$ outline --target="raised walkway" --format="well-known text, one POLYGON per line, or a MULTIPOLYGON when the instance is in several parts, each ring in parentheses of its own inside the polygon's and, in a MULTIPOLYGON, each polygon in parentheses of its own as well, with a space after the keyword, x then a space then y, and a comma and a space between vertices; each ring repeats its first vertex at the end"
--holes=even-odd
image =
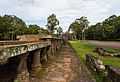
POLYGON ((52 62, 50 62, 47 66, 44 71, 46 72, 44 74, 43 72, 42 78, 38 79, 34 78, 30 79, 33 81, 31 82, 95 82, 95 81, 88 70, 87 70, 86 66, 82 63, 81 63, 79 59, 72 48, 68 45, 67 45, 63 47, 60 53, 56 54, 56 58, 55 56, 52 60, 52 62))

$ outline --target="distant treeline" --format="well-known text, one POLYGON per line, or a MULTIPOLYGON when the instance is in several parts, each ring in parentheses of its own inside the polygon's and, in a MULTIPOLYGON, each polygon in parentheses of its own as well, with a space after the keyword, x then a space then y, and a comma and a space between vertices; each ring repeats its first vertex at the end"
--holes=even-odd
POLYGON ((86 29, 86 37, 87 39, 100 40, 119 40, 120 38, 120 16, 113 15, 111 16, 103 21, 104 22, 98 23, 95 25, 90 26, 88 29, 87 31, 86 29))
POLYGON ((14 15, 8 15, 0 16, 0 40, 16 40, 16 36, 18 35, 33 34, 46 35, 50 34, 54 35, 58 37, 62 34, 63 30, 62 29, 59 25, 59 21, 56 16, 55 14, 51 14, 49 17, 48 15, 46 27, 48 29, 43 29, 43 28, 35 24, 33 25, 26 25, 26 23, 21 19, 14 15), (54 33, 57 32, 56 34, 54 33))
POLYGON ((38 33, 45 34, 49 32, 47 30, 42 28, 37 25, 29 25, 27 26, 25 22, 21 19, 16 16, 12 15, 3 15, 5 16, 0 16, 0 40, 15 40, 17 35, 32 34, 40 34, 38 33))
POLYGON ((87 17, 81 17, 80 19, 76 19, 70 26, 68 32, 69 30, 70 35, 70 38, 72 35, 72 39, 81 39, 96 40, 119 40, 120 38, 120 16, 113 15, 111 16, 103 21, 104 22, 100 22, 94 25, 89 26, 88 23, 89 25, 88 19, 87 21, 87 17), (73 32, 70 33, 70 31, 71 31, 73 32))

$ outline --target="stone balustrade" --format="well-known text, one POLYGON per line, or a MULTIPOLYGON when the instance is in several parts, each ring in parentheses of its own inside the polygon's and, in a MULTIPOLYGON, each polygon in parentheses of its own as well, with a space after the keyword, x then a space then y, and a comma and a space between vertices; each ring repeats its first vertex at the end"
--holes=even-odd
POLYGON ((36 43, 31 43, 16 45, 10 45, 0 46, 0 63, 2 63, 6 61, 7 61, 8 58, 22 54, 27 53, 27 52, 35 50, 43 47, 49 46, 52 45, 48 42, 41 42, 43 43, 39 42, 34 42, 36 43))
POLYGON ((31 43, 33 41, 21 41, 17 40, 11 41, 13 40, 9 41, 0 41, 0 46, 9 45, 15 45, 20 44, 31 43))
POLYGON ((0 75, 1 73, 0 78, 0 82, 13 82, 13 80, 16 81, 25 82, 29 82, 29 76, 34 76, 35 71, 36 69, 40 69, 42 65, 47 63, 49 58, 52 56, 56 55, 56 54, 61 48, 63 44, 63 43, 62 39, 54 38, 43 38, 42 41, 38 42, 27 43, 23 44, 12 45, 8 45, 0 46, 0 75), (4 76, 4 77, 3 79, 3 75, 8 75, 9 77, 4 76), (10 75, 12 74, 13 76, 10 75), (4 69, 4 73, 3 71, 4 69))

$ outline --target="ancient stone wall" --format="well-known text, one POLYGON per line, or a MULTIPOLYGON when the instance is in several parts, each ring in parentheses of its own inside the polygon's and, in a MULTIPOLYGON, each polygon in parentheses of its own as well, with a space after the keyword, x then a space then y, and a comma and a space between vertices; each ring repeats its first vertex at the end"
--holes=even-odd
POLYGON ((27 42, 36 41, 40 41, 41 36, 39 35, 20 35, 22 36, 17 36, 17 39, 20 41, 29 41, 27 42))
POLYGON ((120 82, 120 68, 115 67, 111 66, 107 66, 107 76, 104 82, 120 82))
POLYGON ((30 43, 13 45, 9 45, 1 46, 0 51, 0 74, 3 74, 1 75, 0 76, 0 82, 14 82, 12 81, 21 82, 30 82, 29 76, 34 76, 34 74, 36 70, 36 69, 40 69, 42 65, 47 63, 50 56, 54 56, 57 52, 58 51, 59 51, 62 46, 62 41, 61 39, 53 38, 48 38, 51 40, 47 40, 43 42, 34 42, 30 43), (10 63, 9 60, 12 60, 10 63), (2 71, 4 70, 5 72, 2 71), (3 77, 4 75, 4 79, 3 77), (6 79, 8 80, 5 80, 6 79))

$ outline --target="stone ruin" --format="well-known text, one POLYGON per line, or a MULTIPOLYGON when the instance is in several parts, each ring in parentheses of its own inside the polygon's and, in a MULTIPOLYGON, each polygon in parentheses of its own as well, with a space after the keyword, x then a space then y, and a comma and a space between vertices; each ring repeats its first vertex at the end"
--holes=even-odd
POLYGON ((100 72, 105 70, 105 66, 104 66, 102 61, 97 57, 94 56, 90 54, 86 54, 86 63, 88 67, 90 67, 93 71, 100 72))
POLYGON ((102 48, 97 48, 99 47, 95 48, 94 52, 97 52, 99 55, 104 56, 109 56, 120 57, 120 52, 111 52, 106 49, 102 48))
MULTIPOLYGON (((86 54, 86 63, 88 67, 92 69, 92 71, 97 72, 95 73, 104 75, 103 82, 120 82, 120 68, 118 67, 116 67, 108 65, 104 65, 102 61, 102 60, 99 59, 99 57, 96 57, 91 54, 86 54)), ((97 48, 93 51, 96 52, 103 56, 115 56, 119 57, 119 54, 116 55, 115 51, 114 53, 112 52, 110 52, 102 48, 97 48), (112 54, 114 55, 111 55, 112 54)))
POLYGON ((18 41, 26 41, 31 42, 40 41, 41 36, 39 35, 20 35, 22 36, 17 36, 18 41))

